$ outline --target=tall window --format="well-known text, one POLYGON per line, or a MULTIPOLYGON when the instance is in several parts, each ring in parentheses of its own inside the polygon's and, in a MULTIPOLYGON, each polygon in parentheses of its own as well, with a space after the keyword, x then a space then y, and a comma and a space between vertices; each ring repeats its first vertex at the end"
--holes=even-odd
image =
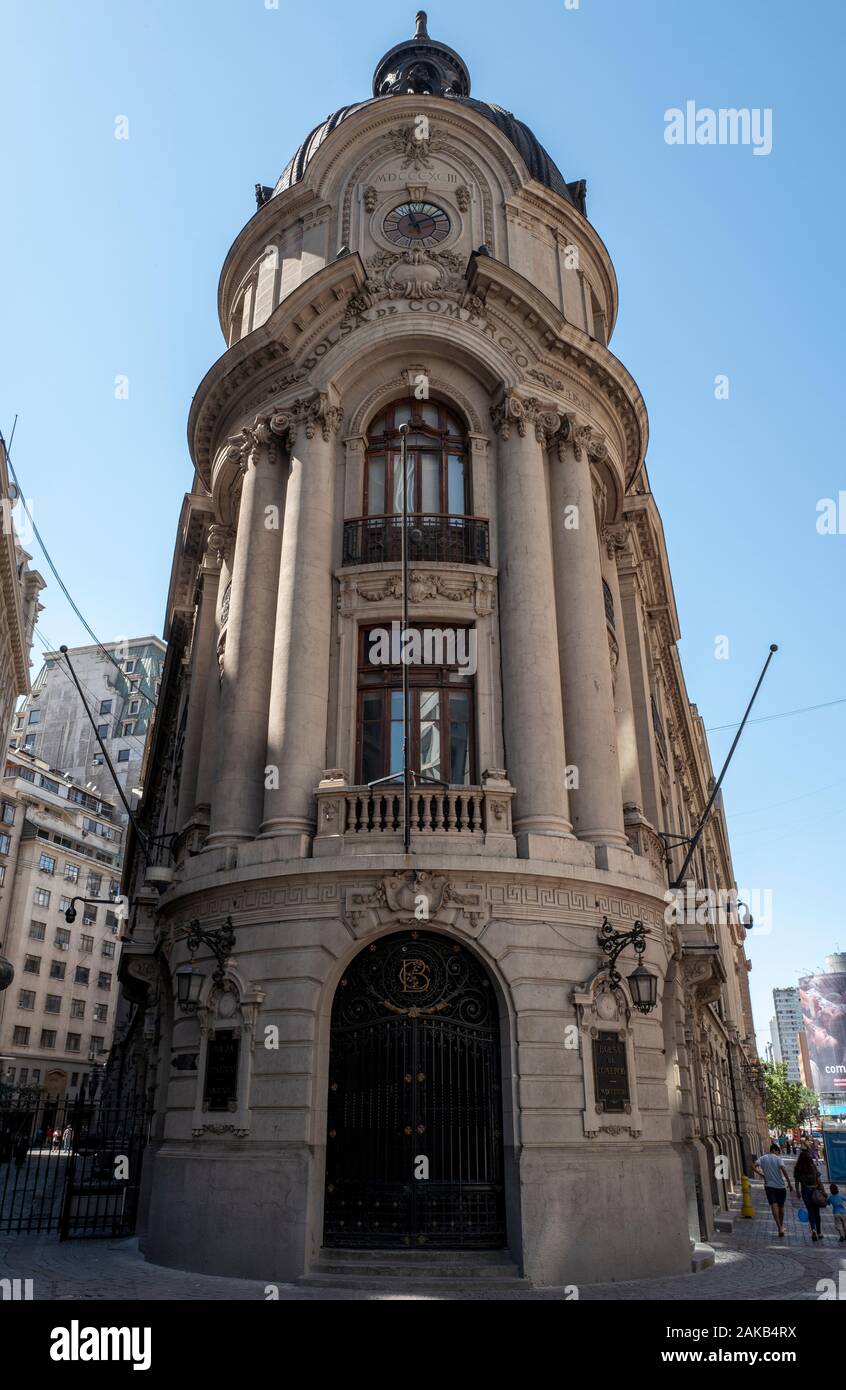
MULTIPOLYGON (((443 782, 451 786, 466 786, 475 784, 474 680, 455 665, 430 665, 410 667, 410 698, 411 766, 421 778, 443 782)), ((402 696, 402 666, 375 665, 371 660, 371 631, 363 631, 360 640, 358 714, 358 781, 361 786, 402 772, 403 713, 402 696)))
POLYGON ((470 514, 466 433, 458 419, 439 402, 406 400, 392 405, 374 421, 369 431, 363 512, 368 517, 395 515, 402 512, 402 473, 400 465, 400 426, 408 422, 413 427, 408 437, 408 511, 415 514, 463 516, 470 514))

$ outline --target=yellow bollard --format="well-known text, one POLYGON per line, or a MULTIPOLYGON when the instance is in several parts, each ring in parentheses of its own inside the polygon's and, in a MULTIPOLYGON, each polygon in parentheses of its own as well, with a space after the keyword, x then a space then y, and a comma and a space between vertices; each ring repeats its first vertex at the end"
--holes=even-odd
POLYGON ((741 1215, 745 1218, 753 1218, 755 1215, 755 1209, 752 1203, 751 1196, 751 1187, 749 1179, 744 1175, 741 1180, 742 1192, 742 1200, 741 1215))

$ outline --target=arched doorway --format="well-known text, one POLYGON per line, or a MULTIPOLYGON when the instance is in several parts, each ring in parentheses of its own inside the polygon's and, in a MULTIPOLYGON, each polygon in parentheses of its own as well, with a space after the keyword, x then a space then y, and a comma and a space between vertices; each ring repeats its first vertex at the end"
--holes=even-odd
POLYGON ((416 931, 387 936, 370 945, 354 959, 335 993, 331 1026, 324 1242, 329 1247, 389 1248, 404 1247, 500 1249, 505 1245, 501 1074, 498 1005, 493 984, 478 959, 461 944, 446 937, 416 931))

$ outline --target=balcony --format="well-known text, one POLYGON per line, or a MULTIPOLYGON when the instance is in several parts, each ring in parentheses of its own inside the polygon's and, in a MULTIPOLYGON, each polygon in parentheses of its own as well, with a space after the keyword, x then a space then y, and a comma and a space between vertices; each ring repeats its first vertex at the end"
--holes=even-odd
MULTIPOLYGON (((489 565, 489 524, 487 520, 453 515, 418 515, 409 517, 409 561, 479 565, 489 565)), ((400 561, 402 550, 402 518, 396 514, 358 519, 345 522, 342 566, 400 561)))
MULTIPOLYGON (((446 854, 516 855, 511 819, 511 802, 515 792, 504 776, 488 774, 481 787, 413 788, 411 795, 411 839, 415 852, 436 852, 446 854)), ((314 846, 315 856, 402 852, 403 844, 403 790, 400 784, 375 789, 365 786, 347 786, 343 778, 328 775, 318 790, 318 828, 314 846)))

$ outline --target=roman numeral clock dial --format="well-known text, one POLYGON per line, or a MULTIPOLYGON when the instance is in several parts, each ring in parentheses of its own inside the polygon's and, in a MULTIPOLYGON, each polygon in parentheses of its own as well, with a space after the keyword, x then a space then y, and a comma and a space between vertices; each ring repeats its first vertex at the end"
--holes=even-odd
POLYGON ((391 243, 403 249, 410 249, 416 246, 431 248, 444 241, 451 231, 451 223, 448 214, 438 206, 427 202, 409 202, 401 205, 387 214, 383 223, 383 233, 391 243))

